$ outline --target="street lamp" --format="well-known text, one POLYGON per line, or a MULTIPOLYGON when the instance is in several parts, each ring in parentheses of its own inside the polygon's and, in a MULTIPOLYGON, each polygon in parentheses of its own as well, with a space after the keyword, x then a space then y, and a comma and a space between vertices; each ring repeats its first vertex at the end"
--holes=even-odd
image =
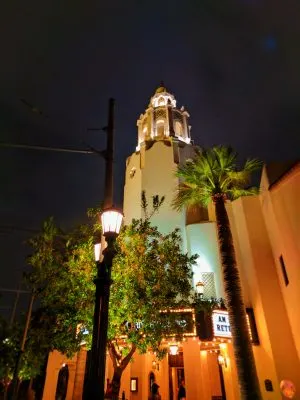
POLYGON ((102 225, 102 233, 107 243, 107 247, 102 252, 103 258, 100 262, 101 247, 100 243, 95 244, 95 258, 97 269, 97 276, 94 282, 96 286, 96 293, 93 326, 93 333, 91 353, 91 357, 88 369, 87 385, 85 389, 85 399, 104 399, 104 387, 105 373, 108 319, 109 299, 110 295, 111 277, 111 271, 113 260, 115 253, 114 246, 114 242, 120 230, 123 217, 122 213, 112 207, 103 211, 101 215, 102 225))
POLYGON ((114 123, 114 100, 110 99, 109 104, 108 125, 105 129, 107 134, 107 142, 106 149, 102 154, 105 160, 104 210, 101 215, 102 229, 102 233, 107 243, 107 247, 103 250, 98 242, 95 246, 95 258, 97 269, 97 276, 94 282, 96 287, 92 343, 90 358, 87 367, 87 372, 84 390, 84 399, 89 400, 97 399, 101 400, 104 399, 104 388, 107 340, 109 299, 110 295, 111 277, 111 271, 113 260, 115 254, 114 245, 114 241, 119 233, 122 222, 123 214, 113 207, 113 145, 114 123), (101 249, 102 251, 102 259, 100 262, 101 249))
POLYGON ((196 292, 197 294, 200 298, 201 299, 203 298, 204 290, 204 288, 205 284, 201 281, 200 281, 196 283, 196 292))
POLYGON ((118 235, 120 231, 121 226, 123 217, 123 214, 119 211, 118 210, 113 208, 109 208, 109 209, 104 210, 101 215, 101 219, 103 235, 106 237, 111 235, 114 236, 118 235))

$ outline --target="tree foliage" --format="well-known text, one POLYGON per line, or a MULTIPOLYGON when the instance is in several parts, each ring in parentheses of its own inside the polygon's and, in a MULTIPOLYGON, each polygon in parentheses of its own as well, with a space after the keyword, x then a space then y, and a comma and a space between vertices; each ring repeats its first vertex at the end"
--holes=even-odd
MULTIPOLYGON (((21 381, 30 379, 39 375, 45 363, 49 349, 49 344, 51 340, 51 336, 52 330, 41 326, 38 313, 34 313, 31 320, 32 329, 27 341, 25 350, 22 355, 18 373, 18 375, 21 381)), ((0 319, 0 381, 2 384, 3 391, 6 392, 13 376, 17 356, 20 349, 25 323, 24 315, 20 321, 16 321, 11 327, 4 319, 0 319)))
POLYGON ((85 335, 86 331, 92 332, 92 320, 94 300, 94 286, 93 281, 96 271, 94 260, 94 244, 95 236, 100 235, 100 226, 92 212, 93 223, 81 225, 68 232, 64 232, 57 227, 52 218, 44 221, 42 233, 31 239, 30 242, 33 252, 28 261, 33 270, 27 275, 27 281, 39 298, 41 309, 41 318, 45 323, 50 322, 53 327, 53 338, 50 342, 52 349, 56 349, 68 355, 72 355, 79 347, 83 340, 89 343, 90 335, 85 335))
POLYGON ((181 248, 181 239, 178 229, 167 235, 161 234, 156 227, 152 226, 149 220, 138 219, 133 221, 131 225, 124 228, 117 240, 116 246, 117 254, 114 260, 112 272, 113 285, 111 289, 109 337, 111 339, 127 335, 126 341, 135 345, 140 352, 144 354, 150 347, 158 353, 162 337, 171 333, 180 335, 184 332, 176 322, 176 316, 161 312, 162 310, 167 311, 189 305, 189 298, 191 291, 191 266, 196 258, 182 253, 181 248))
POLYGON ((182 253, 181 246, 182 245, 179 229, 164 235, 159 232, 157 228, 151 225, 150 218, 159 208, 164 201, 156 196, 152 197, 152 210, 148 211, 148 202, 144 193, 142 193, 142 205, 145 217, 137 220, 133 220, 131 224, 124 227, 116 242, 116 255, 113 262, 112 275, 113 283, 110 296, 108 344, 110 355, 114 364, 113 389, 113 399, 118 398, 121 376, 136 349, 141 355, 150 349, 161 359, 166 353, 166 348, 162 346, 162 339, 170 334, 181 338, 186 329, 178 323, 178 315, 172 311, 191 305, 191 266, 196 262, 197 254, 191 257, 182 253))
MULTIPOLYGON (((189 304, 191 287, 191 265, 196 261, 196 256, 191 257, 181 252, 181 238, 178 230, 166 235, 161 234, 156 227, 151 225, 150 218, 159 208, 164 198, 152 197, 152 207, 150 211, 145 194, 142 194, 142 207, 144 211, 144 219, 135 220, 123 228, 115 243, 115 256, 112 269, 112 281, 109 311, 109 324, 108 337, 109 351, 119 378, 136 350, 140 353, 144 353, 149 349, 156 351, 158 357, 163 357, 167 350, 160 345, 164 336, 170 334, 181 336, 185 330, 179 325, 175 314, 167 311, 189 304)), ((36 348, 36 354, 45 353, 56 349, 69 356, 78 350, 83 341, 89 349, 91 342, 95 287, 93 281, 96 275, 96 265, 94 261, 94 249, 95 237, 99 240, 101 227, 98 221, 98 209, 88 212, 92 222, 77 227, 71 231, 65 232, 57 227, 52 217, 46 220, 40 233, 29 241, 32 251, 27 263, 33 268, 26 276, 26 282, 37 298, 38 309, 33 316, 27 339, 28 365, 35 355, 29 351, 36 348)), ((24 354, 24 366, 27 361, 24 354)))

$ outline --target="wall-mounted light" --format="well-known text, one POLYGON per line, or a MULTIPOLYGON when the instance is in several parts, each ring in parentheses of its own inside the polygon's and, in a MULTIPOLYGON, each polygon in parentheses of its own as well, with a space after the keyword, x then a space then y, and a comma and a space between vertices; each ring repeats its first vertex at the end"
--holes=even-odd
POLYGON ((227 367, 227 357, 220 354, 219 356, 218 354, 218 363, 222 366, 223 364, 226 369, 227 367))
POLYGON ((152 369, 155 370, 159 371, 159 363, 155 360, 153 360, 152 363, 152 369))
POLYGON ((177 344, 170 344, 169 346, 170 354, 174 356, 178 354, 178 350, 179 348, 177 344))

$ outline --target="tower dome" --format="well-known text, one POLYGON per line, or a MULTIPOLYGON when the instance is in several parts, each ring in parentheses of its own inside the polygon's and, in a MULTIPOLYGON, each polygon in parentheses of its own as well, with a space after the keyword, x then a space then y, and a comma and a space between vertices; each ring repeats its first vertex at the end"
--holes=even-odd
POLYGON ((190 133, 191 128, 188 124, 189 113, 182 106, 179 110, 176 106, 176 100, 173 94, 168 91, 163 82, 160 85, 156 90, 154 94, 151 98, 148 107, 143 114, 141 114, 137 122, 138 130, 138 145, 136 149, 138 152, 141 144, 147 141, 170 140, 174 138, 189 144, 191 142, 190 133))
POLYGON ((155 93, 158 93, 167 92, 166 88, 163 81, 162 81, 160 85, 156 90, 155 93))

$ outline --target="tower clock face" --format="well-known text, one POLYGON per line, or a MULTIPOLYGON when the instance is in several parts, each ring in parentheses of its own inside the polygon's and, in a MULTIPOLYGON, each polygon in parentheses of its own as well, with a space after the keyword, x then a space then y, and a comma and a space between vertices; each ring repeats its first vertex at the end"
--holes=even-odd
POLYGON ((136 172, 136 168, 134 166, 130 171, 129 175, 131 179, 132 178, 134 177, 136 172))

